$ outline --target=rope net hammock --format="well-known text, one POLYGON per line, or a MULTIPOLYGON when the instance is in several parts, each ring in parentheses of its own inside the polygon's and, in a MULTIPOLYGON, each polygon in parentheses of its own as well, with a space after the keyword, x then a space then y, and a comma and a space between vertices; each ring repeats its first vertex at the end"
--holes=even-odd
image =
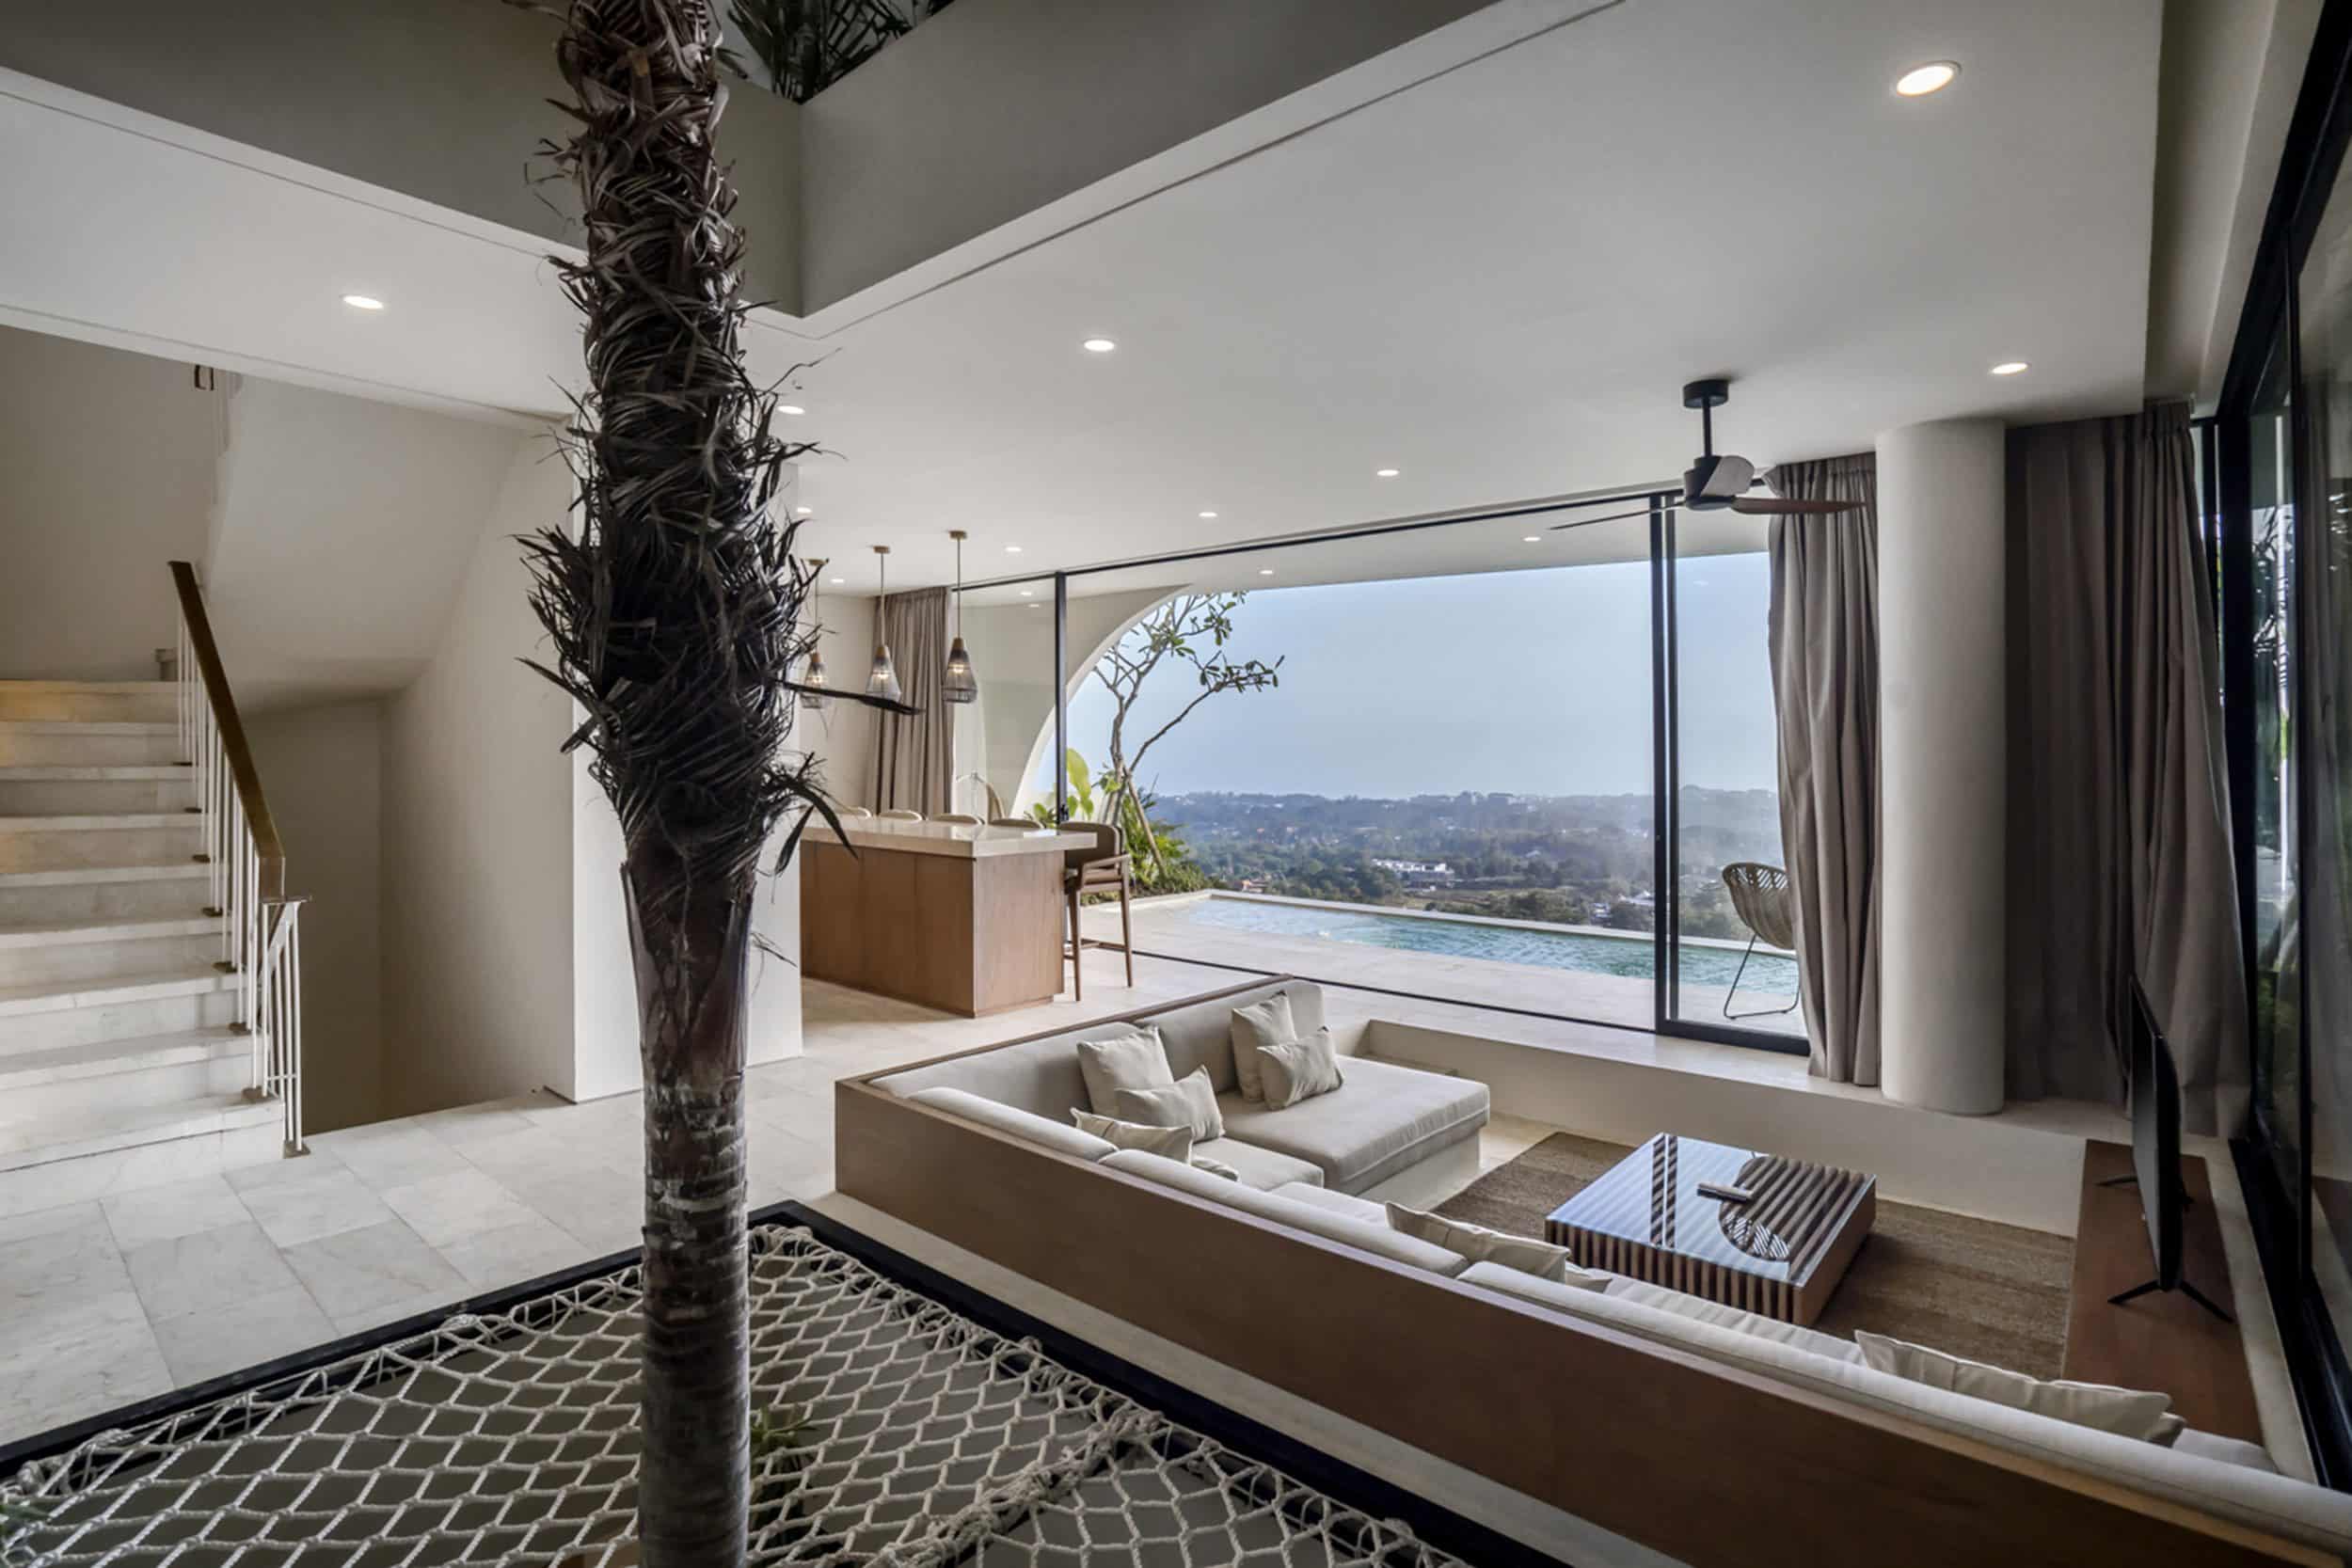
MULTIPOLYGON (((1132 1563, 1176 1568, 1294 1564, 1306 1568, 1449 1568, 1453 1562, 1396 1522, 1376 1520, 1130 1400, 888 1279, 796 1227, 753 1229, 754 1562, 862 1563, 924 1568, 963 1558, 985 1568, 1132 1563)), ((108 1432, 0 1481, 0 1562, 10 1568, 265 1565, 622 1564, 634 1518, 638 1271, 634 1268, 536 1298, 496 1317, 455 1316, 428 1332, 128 1430, 108 1432)))

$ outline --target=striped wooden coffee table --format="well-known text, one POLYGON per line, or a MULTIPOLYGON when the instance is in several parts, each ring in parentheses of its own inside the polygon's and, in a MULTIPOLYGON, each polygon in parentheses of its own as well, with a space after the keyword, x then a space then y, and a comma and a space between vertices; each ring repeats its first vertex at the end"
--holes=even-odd
POLYGON ((1627 1275, 1786 1322, 1808 1325, 1816 1320, 1874 1223, 1876 1180, 1869 1175, 1674 1134, 1655 1135, 1553 1212, 1547 1220, 1548 1240, 1570 1248, 1577 1265, 1627 1275), (1744 1204, 1700 1194, 1701 1182, 1745 1190, 1754 1196, 1744 1204))

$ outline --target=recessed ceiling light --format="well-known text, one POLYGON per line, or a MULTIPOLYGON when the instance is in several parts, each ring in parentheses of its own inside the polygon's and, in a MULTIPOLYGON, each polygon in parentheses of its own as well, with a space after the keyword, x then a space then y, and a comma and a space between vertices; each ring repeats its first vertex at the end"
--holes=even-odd
POLYGON ((1117 346, 1115 341, 1106 338, 1096 337, 1085 340, 1081 345, 1088 351, 1096 354, 1107 354, 1114 351, 1117 346))
POLYGON ((1999 376, 2009 376, 2021 373, 2029 369, 2028 361, 2013 360, 1995 364, 1990 368, 1990 373, 1999 376))
POLYGON ((841 577, 834 577, 829 579, 832 584, 840 585, 846 583, 846 578, 841 577))
POLYGON ((1375 470, 1375 478, 1390 479, 1399 477, 1401 470, 1393 467, 1386 467, 1375 470))
POLYGON ((805 517, 813 515, 813 509, 806 506, 799 506, 794 509, 795 515, 805 517))
POLYGON ((1203 510, 1198 514, 1199 517, 1205 520, 1216 519, 1218 515, 1217 512, 1211 510, 1203 510))
POLYGON ((778 405, 777 412, 788 416, 800 416, 804 415, 806 411, 803 406, 787 404, 778 405))
POLYGON ((1894 89, 1899 96, 1919 97, 1933 93, 1949 85, 1960 72, 1960 65, 1949 61, 1936 61, 1920 65, 1901 74, 1896 81, 1894 89))
POLYGON ((1274 568, 1260 568, 1259 575, 1263 576, 1267 576, 1274 575, 1274 568))
POLYGON ((1017 554, 1022 553, 1023 546, 1016 545, 1009 545, 1005 546, 1006 553, 1017 554))
POLYGON ((385 304, 381 299, 372 296, 356 293, 347 293, 342 296, 342 303, 351 308, 366 311, 378 311, 385 309, 385 304))
POLYGON ((1021 596, 1025 598, 1034 596, 1033 590, 1024 589, 1019 591, 1021 596))
POLYGON ((1541 541, 1541 535, 1528 535, 1523 537, 1523 542, 1530 543, 1536 543, 1541 541))

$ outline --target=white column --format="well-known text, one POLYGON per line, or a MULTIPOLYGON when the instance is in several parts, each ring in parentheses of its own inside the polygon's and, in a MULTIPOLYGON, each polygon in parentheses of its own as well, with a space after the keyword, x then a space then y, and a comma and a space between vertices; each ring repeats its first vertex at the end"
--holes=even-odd
POLYGON ((1892 1100, 1942 1111, 1975 1115, 1998 1111, 2004 1102, 2006 688, 2004 427, 1997 420, 1957 420, 1911 426, 1881 436, 1876 447, 1879 531, 1881 1085, 1892 1100))

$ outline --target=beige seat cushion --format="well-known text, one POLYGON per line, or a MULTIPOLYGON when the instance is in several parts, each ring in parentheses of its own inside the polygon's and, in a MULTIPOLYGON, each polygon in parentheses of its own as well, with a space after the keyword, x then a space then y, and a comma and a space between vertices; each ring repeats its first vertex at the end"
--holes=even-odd
POLYGON ((1787 1344, 1841 1362, 1859 1363, 1860 1352, 1851 1341, 1806 1327, 1772 1319, 1665 1287, 1623 1276, 1613 1276, 1607 1292, 1614 1297, 1645 1305, 1692 1322, 1708 1323, 1787 1344))
POLYGON ((1387 1222, 1385 1206, 1380 1203, 1324 1187, 1318 1171, 1311 1181, 1297 1181, 1273 1189, 1277 1196, 1310 1204, 1369 1224, 1385 1226, 1387 1222))
POLYGON ((1322 1171, 1309 1163, 1230 1137, 1195 1142, 1192 1152, 1195 1159, 1211 1159, 1234 1168, 1243 1183, 1263 1191, 1294 1187, 1322 1188, 1322 1171))
POLYGON ((922 1090, 909 1097, 911 1101, 1013 1135, 1065 1154, 1093 1162, 1116 1150, 1113 1144, 1065 1123, 1055 1121, 957 1088, 939 1086, 922 1090))
POLYGON ((1384 1207, 1385 1217, 1391 1229, 1421 1238, 1478 1261, 1491 1261, 1549 1281, 1597 1291, 1607 1289, 1614 1275, 1573 1267, 1568 1248, 1504 1232, 1390 1201, 1384 1207))
POLYGON ((1220 1098, 1227 1134, 1311 1163, 1324 1172, 1325 1185, 1351 1193, 1361 1192, 1475 1132, 1489 1117, 1489 1094, 1486 1085, 1469 1079, 1433 1073, 1359 1056, 1345 1058, 1343 1086, 1279 1111, 1232 1094, 1220 1098))
MULTIPOLYGON (((1221 1179, 1156 1156, 1122 1149, 1104 1158, 1103 1165, 1321 1239, 1348 1245, 1386 1259, 1448 1276, 1466 1268, 1468 1260, 1447 1250, 1316 1206, 1221 1179)), ((1216 1259, 1201 1259, 1203 1269, 1216 1268, 1216 1259)))

